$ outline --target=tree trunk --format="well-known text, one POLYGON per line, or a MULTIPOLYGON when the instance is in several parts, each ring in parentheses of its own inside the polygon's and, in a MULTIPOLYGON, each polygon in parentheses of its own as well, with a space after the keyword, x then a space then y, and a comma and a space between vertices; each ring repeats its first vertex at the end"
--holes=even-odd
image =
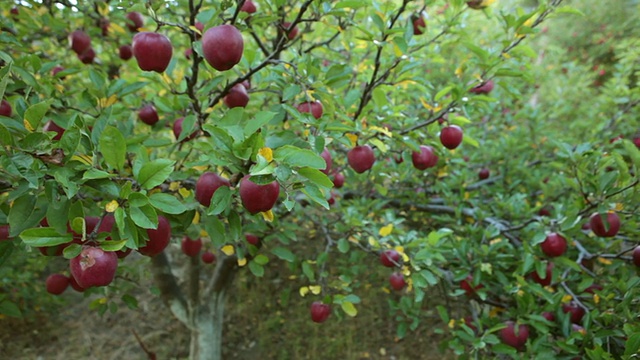
POLYGON ((223 289, 212 294, 208 304, 202 307, 197 315, 196 315, 191 333, 190 354, 189 360, 222 360, 222 336, 224 312, 225 290, 223 289))

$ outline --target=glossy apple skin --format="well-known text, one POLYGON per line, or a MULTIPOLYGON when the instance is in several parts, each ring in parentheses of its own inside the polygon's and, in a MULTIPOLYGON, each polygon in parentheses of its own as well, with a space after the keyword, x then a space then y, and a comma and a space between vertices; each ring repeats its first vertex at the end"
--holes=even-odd
POLYGON ((225 96, 223 101, 226 106, 230 108, 241 107, 246 107, 249 101, 249 96, 245 87, 241 84, 235 84, 232 88, 226 96, 225 96))
POLYGON ((424 170, 436 166, 439 159, 434 150, 431 146, 422 145, 420 148, 420 152, 412 152, 412 162, 414 167, 419 170, 424 170))
POLYGON ((117 255, 113 252, 106 252, 97 247, 89 246, 84 246, 80 254, 76 257, 70 260, 70 266, 71 274, 80 286, 85 289, 94 286, 105 286, 110 284, 114 279, 117 267, 118 261, 117 255))
POLYGON ((330 305, 321 303, 323 302, 316 301, 311 304, 310 311, 312 321, 316 323, 321 323, 327 320, 331 313, 330 305))
POLYGON ((297 105, 297 110, 302 113, 310 113, 314 118, 319 119, 323 114, 323 106, 321 102, 317 100, 310 102, 305 102, 297 105))
POLYGON ((149 239, 144 247, 139 248, 139 252, 143 255, 151 257, 155 256, 161 253, 168 245, 170 241, 171 235, 171 228, 168 220, 164 216, 160 215, 158 218, 158 224, 157 229, 147 229, 147 232, 149 239))
POLYGON ((78 55, 78 58, 82 63, 87 64, 91 64, 94 62, 96 54, 93 48, 91 47, 90 47, 82 53, 78 55))
POLYGON ((478 174, 478 178, 481 180, 485 180, 485 179, 489 178, 490 174, 490 173, 489 169, 484 168, 480 170, 478 174))
POLYGON ((413 23, 413 31, 414 35, 422 35, 426 27, 426 24, 423 16, 419 14, 414 18, 413 23))
POLYGON ((132 46, 128 45, 123 45, 119 47, 119 56, 121 59, 126 61, 127 60, 131 59, 133 55, 133 51, 132 46))
POLYGON ((80 292, 84 292, 85 290, 85 288, 81 287, 73 276, 70 276, 69 279, 69 284, 75 291, 80 292))
POLYGON ((368 145, 361 146, 357 146, 350 150, 347 155, 349 165, 352 169, 358 173, 362 173, 372 168, 372 167, 375 162, 375 156, 372 148, 368 145))
POLYGON ((243 4, 240 10, 249 14, 252 14, 256 12, 257 10, 257 8, 255 4, 252 0, 246 0, 243 4))
POLYGON ((55 295, 59 295, 63 293, 69 285, 69 278, 61 274, 51 274, 46 280, 46 291, 51 294, 55 295))
POLYGON ((548 286, 551 284, 552 280, 552 271, 554 266, 552 262, 548 262, 546 268, 545 277, 541 278, 535 270, 531 273, 529 275, 532 280, 537 283, 543 286, 548 286))
POLYGON ((205 251, 201 256, 201 260, 205 263, 210 264, 214 262, 215 262, 216 258, 215 254, 212 253, 208 251, 205 251))
POLYGON ((343 174, 341 173, 336 173, 334 176, 333 181, 334 187, 338 188, 342 188, 344 184, 345 180, 345 178, 343 174))
POLYGON ((211 200, 216 190, 222 186, 230 187, 230 182, 227 180, 212 172, 206 172, 201 175, 196 184, 195 191, 195 197, 198 202, 202 205, 206 207, 210 207, 211 200))
POLYGON ((128 29, 132 32, 138 32, 139 28, 143 27, 144 23, 144 19, 142 15, 138 12, 131 12, 126 15, 128 29))
POLYGON ((141 70, 146 71, 154 71, 160 73, 164 72, 170 63, 173 51, 171 42, 165 35, 151 32, 142 32, 136 34, 133 38, 132 48, 134 57, 135 57, 141 70))
POLYGON ((152 104, 148 104, 144 106, 138 111, 138 118, 144 123, 150 125, 154 125, 159 121, 159 117, 156 109, 154 105, 152 104))
POLYGON ((635 248, 632 254, 632 256, 633 262, 635 266, 640 267, 640 246, 639 246, 635 248))
POLYGON ((462 280, 460 283, 460 288, 464 290, 466 294, 466 295, 471 297, 475 295, 476 291, 484 287, 484 286, 480 284, 474 287, 473 284, 473 277, 472 275, 468 275, 466 279, 462 280))
POLYGON ((494 86, 494 82, 491 80, 489 80, 469 90, 469 92, 476 94, 488 94, 493 90, 494 86))
POLYGON ((245 238, 247 242, 255 246, 259 246, 260 242, 260 238, 258 236, 251 234, 245 234, 245 238))
MULTIPOLYGON (((180 138, 180 135, 182 132, 183 127, 182 126, 184 119, 182 116, 181 118, 179 118, 174 122, 173 129, 174 136, 176 137, 176 140, 180 138)), ((184 138, 182 141, 186 141, 194 139, 198 134, 198 130, 194 130, 192 134, 184 138)))
POLYGON ((569 303, 563 304, 562 309, 564 313, 570 313, 570 321, 575 324, 576 324, 580 323, 582 319, 585 314, 585 310, 574 302, 573 301, 569 303))
POLYGON ((526 343, 529 335, 529 330, 527 325, 522 324, 518 326, 518 333, 516 336, 516 324, 512 321, 508 321, 504 323, 508 326, 500 331, 500 337, 503 343, 517 349, 522 349, 526 343))
POLYGON ((200 252, 202 248, 202 240, 199 238, 195 240, 193 240, 185 236, 182 240, 181 247, 182 252, 186 255, 190 257, 194 257, 197 256, 200 252))
POLYGON ((75 53, 79 55, 83 53, 91 47, 91 40, 90 36, 83 31, 79 30, 76 30, 69 35, 69 40, 71 44, 71 48, 75 53))
POLYGON ((441 142, 444 147, 451 150, 457 148, 461 144, 463 137, 463 133, 461 128, 455 125, 452 125, 445 127, 441 130, 440 137, 441 142))
POLYGON ((595 213, 591 215, 589 223, 592 231, 598 236, 603 237, 611 237, 615 236, 618 232, 620 227, 620 220, 618 216, 615 212, 607 212, 607 221, 610 225, 607 231, 602 217, 599 213, 595 213))
POLYGON ((567 248, 567 242, 565 238, 559 234, 555 233, 549 233, 546 238, 540 245, 543 252, 546 256, 551 257, 557 257, 562 256, 565 252, 567 248))
POLYGON ((52 131, 57 133, 53 138, 52 140, 56 141, 60 140, 65 130, 57 125, 53 121, 49 120, 43 127, 43 131, 47 132, 48 131, 52 131))
POLYGON ((391 249, 381 252, 380 255, 379 260, 382 265, 386 267, 394 267, 398 266, 395 264, 401 264, 401 257, 399 253, 395 250, 391 249))
POLYGON ((219 71, 225 71, 230 69, 240 62, 243 54, 244 47, 244 43, 242 35, 238 29, 231 25, 225 24, 208 29, 204 34, 202 40, 202 47, 205 60, 215 69, 219 71))
POLYGON ((271 210, 275 204, 279 196, 280 188, 277 181, 273 181, 272 183, 264 185, 259 185, 250 181, 250 175, 246 175, 240 182, 239 191, 242 203, 246 210, 252 214, 256 214, 260 212, 265 212, 271 210))
POLYGON ((404 278, 403 274, 397 272, 390 274, 389 281, 390 285, 394 290, 399 291, 403 289, 406 285, 406 282, 404 278))
POLYGON ((296 24, 291 30, 291 23, 289 22, 284 22, 282 25, 282 26, 285 30, 288 39, 291 40, 295 39, 298 34, 299 30, 296 24))
POLYGON ((332 157, 327 148, 324 148, 323 153, 322 151, 321 156, 325 161, 326 165, 324 169, 320 169, 320 171, 327 175, 328 175, 332 167, 332 157))
POLYGON ((3 99, 0 104, 0 114, 1 116, 10 117, 12 113, 12 108, 9 102, 3 99))

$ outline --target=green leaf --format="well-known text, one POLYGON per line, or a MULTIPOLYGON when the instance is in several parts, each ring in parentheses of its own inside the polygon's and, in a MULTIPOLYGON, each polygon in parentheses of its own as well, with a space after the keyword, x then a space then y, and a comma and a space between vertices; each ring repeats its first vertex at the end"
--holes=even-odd
POLYGON ((14 237, 24 230, 29 227, 29 218, 33 215, 36 204, 36 197, 28 194, 25 194, 14 201, 9 213, 8 220, 10 228, 10 237, 14 237))
POLYGON ((248 137, 254 133, 264 125, 271 121, 276 114, 275 112, 259 111, 253 118, 248 121, 244 128, 244 133, 245 137, 248 137))
POLYGON ((630 335, 627 340, 625 344, 625 356, 629 356, 630 357, 635 354, 638 354, 640 349, 640 333, 635 333, 637 334, 630 335))
POLYGON ((301 89, 299 85, 295 84, 290 84, 283 92, 283 101, 287 101, 293 98, 297 95, 301 93, 301 89))
POLYGON ((342 309, 347 315, 351 317, 355 317, 356 316, 358 312, 353 303, 347 301, 343 301, 341 304, 341 307, 342 309))
POLYGON ((176 197, 169 194, 161 193, 154 193, 149 198, 151 205, 165 213, 170 214, 180 214, 187 211, 187 207, 176 198, 176 197))
POLYGON ((109 166, 120 171, 123 169, 126 158, 126 142, 124 137, 118 129, 112 126, 106 126, 100 137, 99 145, 102 155, 109 166))
POLYGON ((101 179, 110 178, 112 175, 105 171, 100 170, 93 168, 90 169, 84 172, 82 179, 85 180, 90 180, 101 179))
POLYGON ((273 249, 272 250, 271 252, 279 258, 288 262, 294 262, 295 260, 295 256, 289 249, 282 247, 277 247, 273 249))
POLYGON ((22 314, 18 306, 14 303, 6 299, 1 302, 0 303, 0 314, 3 314, 8 316, 17 317, 22 317, 22 314))
POLYGON ((329 188, 333 188, 333 182, 322 172, 314 168, 306 167, 298 169, 298 173, 302 176, 308 179, 318 186, 329 188))
POLYGON ((130 194, 128 198, 129 206, 132 207, 141 207, 146 205, 150 203, 149 199, 145 194, 135 192, 130 194))
POLYGON ((157 229, 158 218, 155 209, 149 205, 139 207, 130 207, 130 214, 131 218, 136 225, 142 228, 149 229, 157 229))
POLYGON ((173 166, 175 162, 167 159, 159 159, 146 163, 142 166, 136 179, 142 188, 146 189, 150 189, 163 183, 170 176, 173 171, 173 166))
POLYGON ((10 257, 13 251, 14 247, 13 242, 11 241, 0 241, 0 266, 2 266, 10 257))
POLYGON ((2 75, 2 79, 0 82, 0 99, 4 99, 4 96, 7 84, 9 79, 9 75, 11 71, 13 64, 13 62, 9 62, 4 68, 0 70, 0 72, 2 75))
POLYGON ((226 237, 224 224, 215 216, 207 216, 203 216, 201 221, 203 222, 206 230, 212 242, 215 247, 221 247, 225 243, 226 237))
POLYGON ((48 100, 29 106, 24 114, 24 119, 25 123, 28 123, 31 128, 35 130, 39 125, 41 121, 49 109, 50 105, 53 100, 48 100))
POLYGON ((232 198, 232 194, 231 189, 227 186, 221 186, 214 192, 208 212, 209 215, 217 215, 223 212, 228 208, 231 203, 232 198))
POLYGON ((59 234, 54 228, 45 227, 47 228, 34 228, 25 230, 19 235, 25 244, 35 247, 45 247, 58 245, 67 243, 73 240, 72 233, 59 234))
POLYGON ((121 299, 130 309, 134 310, 138 308, 138 302, 136 298, 131 295, 127 294, 124 294, 121 298, 121 299))
POLYGON ((286 145, 279 148, 274 151, 274 159, 279 162, 293 167, 304 167, 306 166, 318 169, 323 169, 326 167, 326 163, 324 159, 312 151, 307 149, 303 149, 290 145, 286 145))
POLYGON ((249 268, 252 273, 256 276, 258 277, 262 277, 264 274, 264 267, 256 262, 255 261, 251 261, 249 264, 249 268))
POLYGON ((104 241, 100 243, 100 247, 102 250, 110 252, 122 250, 125 245, 127 241, 126 238, 125 240, 121 240, 113 241, 110 240, 104 241))
POLYGON ((442 89, 435 95, 434 100, 434 101, 438 101, 443 97, 449 93, 455 87, 454 85, 450 85, 442 89))
POLYGON ((329 205, 327 201, 324 197, 324 195, 316 185, 312 184, 307 184, 301 191, 310 199, 314 202, 322 206, 326 209, 330 209, 329 205))
POLYGON ((263 254, 258 254, 254 259, 253 261, 261 265, 264 265, 268 263, 269 262, 269 258, 263 254))
POLYGON ((78 244, 73 243, 63 249, 63 257, 66 259, 71 259, 76 257, 80 254, 82 250, 82 246, 78 244))

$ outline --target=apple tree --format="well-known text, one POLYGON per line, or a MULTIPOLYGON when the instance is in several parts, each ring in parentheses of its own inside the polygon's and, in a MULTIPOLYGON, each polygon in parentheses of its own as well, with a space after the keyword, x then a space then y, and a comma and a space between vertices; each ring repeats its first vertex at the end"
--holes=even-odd
MULTIPOLYGON (((640 252, 637 248, 640 155, 638 129, 638 37, 624 37, 609 50, 606 76, 583 64, 589 48, 563 48, 564 35, 552 29, 563 19, 589 16, 561 0, 519 1, 243 0, 211 3, 197 0, 129 2, 28 0, 2 3, 0 91, 0 193, 0 261, 14 253, 31 254, 42 264, 57 256, 68 259, 69 269, 46 279, 47 292, 59 295, 69 286, 107 301, 93 303, 99 311, 106 311, 117 298, 136 306, 125 280, 143 276, 133 262, 148 264, 161 298, 176 318, 191 330, 190 359, 220 359, 225 298, 239 270, 262 277, 271 261, 283 261, 309 284, 299 289, 315 323, 358 314, 360 281, 369 266, 389 267, 390 309, 399 314, 398 337, 406 336, 424 321, 424 300, 436 293, 447 301, 435 308, 451 337, 442 345, 463 357, 618 358, 635 354, 640 347, 640 325, 637 320, 640 252), (300 250, 310 240, 322 244, 314 255, 300 250), (581 52, 570 63, 559 64, 569 51, 581 52), (176 268, 186 266, 184 280, 176 275, 176 268), (170 251, 170 243, 180 244, 181 253, 170 251)), ((0 309, 17 310, 4 294, 0 309)), ((638 6, 633 1, 617 0, 614 5, 638 6)))

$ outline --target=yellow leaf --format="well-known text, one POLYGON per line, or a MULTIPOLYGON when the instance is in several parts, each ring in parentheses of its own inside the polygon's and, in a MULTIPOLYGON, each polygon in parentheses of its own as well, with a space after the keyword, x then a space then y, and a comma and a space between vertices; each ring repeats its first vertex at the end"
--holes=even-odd
POLYGON ((271 148, 267 147, 263 147, 258 151, 258 155, 260 155, 265 158, 265 159, 267 162, 271 162, 273 159, 273 152, 271 148))
POLYGON ((230 256, 234 254, 235 253, 235 249, 233 245, 226 245, 222 247, 221 250, 225 255, 230 256))
POLYGON ((200 213, 197 211, 196 211, 192 220, 192 224, 194 224, 196 225, 200 223, 200 213))
POLYGON ((355 147, 357 143, 358 137, 356 134, 348 133, 346 135, 347 137, 350 141, 353 147, 355 147))
POLYGON ((35 130, 31 125, 29 121, 25 118, 23 121, 24 126, 29 132, 33 132, 35 130))
POLYGON ((110 34, 125 34, 126 32, 124 28, 118 24, 114 22, 110 23, 108 30, 110 34))
POLYGON ((596 294, 593 294, 593 299, 595 303, 595 304, 599 304, 600 300, 600 296, 596 294))
POLYGON ((452 329, 455 327, 456 321, 455 319, 450 319, 449 324, 448 322, 448 326, 451 330, 452 329))
POLYGON ((289 130, 290 126, 291 126, 289 121, 285 121, 283 125, 284 130, 289 130))
POLYGON ((170 191, 174 191, 179 190, 179 187, 180 183, 175 181, 170 183, 169 188, 170 191))
POLYGON ((518 296, 521 297, 526 293, 522 290, 518 290, 517 293, 518 296))
POLYGON ((119 203, 115 200, 110 201, 105 207, 105 209, 108 213, 112 213, 116 211, 118 209, 119 205, 119 203))
MULTIPOLYGON (((438 171, 437 177, 440 178, 446 177, 448 174, 446 167, 442 167, 444 168, 440 168, 438 171)), ((456 150, 452 150, 449 152, 453 152, 456 150)))
POLYGON ((428 104, 424 98, 420 98, 420 100, 422 104, 427 110, 432 111, 434 110, 434 107, 429 104, 428 104))
POLYGON ((455 73, 456 77, 460 78, 462 76, 463 70, 461 66, 457 68, 456 67, 455 73))
POLYGON ((306 128, 303 132, 303 137, 308 137, 310 133, 311 132, 307 129, 306 128))
POLYGON ((393 224, 388 224, 380 229, 379 231, 379 235, 383 237, 387 236, 392 232, 393 228, 393 224))
POLYGON ((321 286, 317 285, 313 286, 309 286, 309 288, 312 293, 312 294, 317 295, 321 293, 321 286))
POLYGON ((402 50, 401 50, 397 44, 394 44, 393 48, 395 56, 397 57, 401 57, 403 54, 402 50))
POLYGON ((245 258, 240 258, 237 260, 238 266, 242 267, 246 265, 247 261, 247 259, 245 258))
POLYGON ((92 165, 92 157, 87 155, 74 155, 71 157, 71 161, 72 160, 78 161, 87 165, 92 165))
POLYGON ((269 210, 269 211, 261 213, 263 217, 264 220, 268 222, 273 222, 274 218, 274 215, 272 211, 273 210, 269 210))
POLYGON ((498 244, 502 242, 502 239, 501 238, 497 238, 495 239, 494 239, 490 241, 490 245, 493 245, 498 244))
POLYGON ((299 292, 301 297, 305 297, 309 292, 310 291, 309 287, 304 286, 299 289, 299 292))
POLYGON ((371 126, 370 129, 384 134, 384 135, 388 137, 392 137, 393 133, 386 128, 375 126, 371 126))
POLYGON ((117 100, 117 95, 114 94, 108 98, 102 98, 99 100, 99 104, 101 108, 105 108, 109 107, 114 104, 117 100))
POLYGON ((98 5, 98 13, 104 17, 106 17, 109 13, 110 11, 109 6, 107 3, 103 2, 99 2, 98 5))
POLYGON ((193 166, 192 169, 202 172, 206 171, 208 168, 209 167, 205 165, 202 165, 198 166, 193 166))
POLYGON ((499 313, 504 311, 505 310, 499 307, 496 307, 491 309, 489 315, 491 318, 495 317, 499 315, 499 313))
POLYGON ((166 72, 163 72, 161 76, 162 78, 165 82, 165 83, 170 84, 173 82, 171 78, 170 78, 166 72))
POLYGON ((598 262, 604 265, 611 265, 612 263, 612 261, 608 259, 602 257, 598 257, 598 262))
POLYGON ((200 231, 200 236, 203 237, 208 237, 208 234, 206 230, 202 229, 200 231))
POLYGON ((379 243, 376 239, 371 236, 368 239, 368 243, 373 247, 379 247, 379 243))
POLYGON ((511 57, 508 53, 504 52, 506 53, 502 53, 502 56, 506 59, 510 59, 511 57))
POLYGON ((358 312, 353 303, 347 301, 343 301, 341 304, 341 307, 342 309, 347 315, 351 317, 355 317, 356 316, 358 312))
POLYGON ((573 299, 571 295, 564 295, 561 301, 563 302, 561 303, 567 303, 571 301, 573 299))
POLYGON ((616 211, 620 211, 624 210, 624 205, 621 203, 616 203, 615 208, 616 211))
POLYGON ((388 288, 384 287, 381 289, 381 290, 386 293, 388 294, 392 293, 391 292, 388 288))
POLYGON ((179 190, 179 194, 184 198, 186 198, 190 196, 192 192, 189 190, 185 188, 180 188, 179 190))

